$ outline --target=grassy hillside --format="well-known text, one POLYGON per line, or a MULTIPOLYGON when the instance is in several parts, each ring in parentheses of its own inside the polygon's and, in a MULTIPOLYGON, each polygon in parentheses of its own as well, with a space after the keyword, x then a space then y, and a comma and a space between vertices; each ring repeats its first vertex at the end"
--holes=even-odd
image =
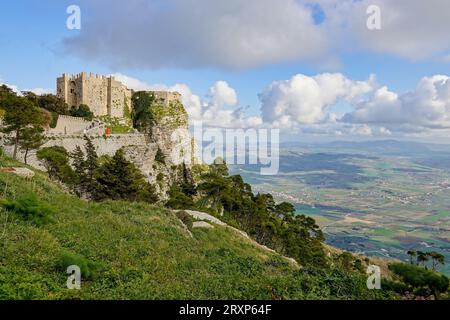
MULTIPOLYGON (((34 194, 50 212, 50 221, 42 224, 21 219, 19 214, 0 208, 0 299, 235 299, 239 298, 246 299, 370 299, 383 297, 383 292, 367 290, 365 276, 354 273, 350 274, 337 270, 323 270, 307 268, 296 268, 275 254, 262 250, 229 229, 217 226, 213 229, 192 229, 192 236, 170 210, 146 204, 110 201, 101 203, 86 202, 62 191, 58 185, 48 181, 46 174, 38 172, 31 182, 10 173, 0 173, 0 199, 20 199, 34 194), (70 264, 81 264, 88 279, 83 279, 81 290, 67 290, 66 285, 66 266, 70 264)), ((24 166, 2 156, 0 166, 24 166)))

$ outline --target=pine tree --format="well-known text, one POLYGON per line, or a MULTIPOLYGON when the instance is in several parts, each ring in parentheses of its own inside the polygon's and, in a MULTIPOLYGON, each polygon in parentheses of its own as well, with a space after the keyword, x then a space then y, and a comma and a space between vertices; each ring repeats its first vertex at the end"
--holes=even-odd
POLYGON ((80 196, 87 192, 86 187, 86 165, 85 156, 80 146, 77 146, 75 150, 69 155, 72 159, 72 164, 75 170, 74 171, 76 176, 76 180, 77 182, 75 187, 74 188, 75 193, 79 196, 80 196))
POLYGON ((146 181, 144 177, 134 164, 127 160, 122 149, 120 149, 115 154, 112 159, 106 162, 98 169, 98 173, 96 179, 96 189, 94 193, 94 199, 98 200, 111 199, 115 200, 144 201, 152 203, 157 201, 154 188, 146 181))
POLYGON ((75 168, 75 172, 80 176, 86 175, 85 174, 86 167, 85 156, 80 146, 76 146, 76 149, 71 153, 72 163, 73 167, 75 168))
POLYGON ((417 252, 414 250, 410 250, 408 251, 407 252, 407 253, 410 257, 410 264, 413 264, 413 257, 416 257, 417 256, 417 252))
POLYGON ((84 138, 86 142, 85 147, 86 152, 85 169, 86 175, 85 173, 84 185, 85 191, 90 194, 91 194, 95 191, 97 182, 96 183, 95 174, 98 168, 98 156, 94 145, 89 137, 85 135, 84 138))
POLYGON ((195 183, 192 174, 192 172, 187 168, 185 163, 183 161, 182 168, 182 176, 181 189, 183 193, 190 197, 194 196, 197 193, 195 183))
POLYGON ((22 131, 21 138, 18 143, 19 148, 23 149, 25 152, 24 157, 24 161, 27 165, 27 160, 28 154, 30 150, 37 149, 44 144, 45 140, 44 133, 44 129, 39 126, 31 126, 23 129, 22 131))
POLYGON ((429 259, 427 253, 421 251, 417 251, 417 264, 419 265, 423 264, 423 266, 426 266, 426 263, 429 259))
POLYGON ((38 128, 42 128, 45 124, 46 119, 42 111, 33 103, 29 100, 22 97, 11 96, 1 101, 2 107, 7 111, 2 121, 2 126, 1 131, 6 134, 6 143, 14 146, 13 155, 13 159, 17 159, 17 151, 23 141, 27 136, 27 129, 28 131, 28 137, 32 136, 33 141, 37 136, 38 128))
POLYGON ((437 252, 433 251, 426 254, 430 257, 431 257, 432 261, 432 270, 434 271, 439 264, 444 265, 445 263, 445 257, 441 254, 437 252))

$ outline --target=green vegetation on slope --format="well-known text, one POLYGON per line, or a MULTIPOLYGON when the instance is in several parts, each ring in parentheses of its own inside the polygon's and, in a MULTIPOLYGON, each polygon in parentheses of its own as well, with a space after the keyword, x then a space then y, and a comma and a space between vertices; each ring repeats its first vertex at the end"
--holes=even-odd
POLYGON ((177 183, 172 186, 169 194, 170 198, 166 205, 175 209, 184 209, 189 208, 209 212, 221 220, 246 232, 259 243, 289 257, 293 258, 302 265, 326 268, 329 264, 323 249, 324 236, 319 227, 311 217, 295 214, 295 207, 288 202, 276 203, 271 194, 254 194, 249 184, 245 183, 240 175, 230 176, 228 168, 225 162, 218 158, 209 166, 207 170, 200 174, 196 185, 191 171, 184 167, 181 174, 183 178, 177 183))
MULTIPOLYGON (((0 208, 0 299, 200 299, 296 299, 309 298, 364 299, 383 298, 385 293, 367 290, 365 276, 334 269, 296 268, 278 256, 258 248, 231 230, 217 226, 213 229, 194 229, 192 238, 172 211, 147 204, 116 201, 108 201, 101 203, 87 202, 61 191, 60 187, 48 181, 45 174, 37 173, 31 182, 9 173, 0 173, 0 197, 11 201, 35 194, 40 204, 51 208, 51 221, 41 225, 19 218, 16 213, 5 208, 0 208), (69 263, 80 263, 87 279, 83 277, 81 290, 66 290, 67 275, 65 268, 69 263)), ((1 158, 1 166, 19 165, 7 158, 1 158)))

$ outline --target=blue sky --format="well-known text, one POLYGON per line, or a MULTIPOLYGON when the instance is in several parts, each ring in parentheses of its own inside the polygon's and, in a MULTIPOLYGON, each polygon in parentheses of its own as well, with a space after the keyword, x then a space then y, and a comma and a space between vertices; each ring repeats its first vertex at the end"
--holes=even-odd
MULTIPOLYGON (((105 11, 98 9, 109 2, 99 0, 97 6, 85 1, 43 1, 19 0, 2 3, 0 14, 0 81, 24 89, 42 88, 55 89, 55 78, 63 72, 76 73, 83 71, 105 74, 119 73, 139 80, 147 84, 163 84, 170 87, 176 84, 186 84, 192 93, 200 98, 205 108, 230 110, 241 107, 249 107, 245 112, 246 116, 262 117, 262 123, 273 125, 287 125, 294 131, 301 127, 330 127, 328 120, 330 112, 341 116, 357 107, 367 109, 364 114, 351 114, 348 126, 376 126, 395 136, 416 137, 434 135, 445 136, 448 124, 450 108, 441 108, 439 115, 428 121, 405 120, 405 125, 393 125, 384 119, 376 118, 377 112, 368 108, 375 108, 375 91, 384 85, 402 101, 402 93, 415 90, 422 78, 450 74, 448 48, 436 42, 449 42, 447 30, 433 43, 424 30, 422 38, 413 39, 409 34, 410 25, 395 24, 387 25, 390 33, 365 44, 358 30, 351 25, 345 27, 341 34, 335 31, 332 20, 349 21, 357 20, 354 15, 360 8, 345 13, 329 8, 320 1, 304 1, 284 0, 279 2, 278 7, 298 5, 299 30, 291 30, 295 24, 280 25, 280 30, 273 30, 277 38, 273 38, 261 21, 248 21, 248 16, 236 14, 236 23, 243 30, 250 29, 249 34, 236 39, 238 44, 247 41, 258 44, 271 41, 281 49, 266 57, 258 53, 240 61, 239 56, 246 57, 245 46, 236 49, 235 57, 232 48, 220 46, 229 40, 227 33, 218 28, 202 36, 223 39, 212 44, 201 40, 203 30, 208 27, 208 19, 214 22, 223 17, 222 13, 236 9, 230 6, 244 6, 233 12, 245 12, 253 4, 263 12, 267 7, 268 15, 277 1, 264 0, 260 2, 233 0, 228 8, 224 2, 218 6, 209 5, 200 16, 204 24, 196 25, 198 19, 182 18, 188 14, 196 15, 195 8, 188 12, 174 0, 163 6, 161 0, 150 1, 130 0, 131 8, 143 8, 136 18, 118 15, 124 9, 117 3, 105 11), (350 81, 367 81, 372 74, 376 75, 376 87, 365 91, 356 103, 346 92, 328 105, 318 105, 322 108, 316 118, 304 117, 299 113, 310 111, 305 105, 296 105, 292 97, 279 96, 288 86, 295 98, 302 99, 303 95, 293 90, 305 88, 299 80, 290 82, 295 75, 313 77, 326 73, 341 74, 350 81), (223 81, 236 92, 238 103, 226 104, 206 94, 217 81, 223 81), (66 8, 73 3, 79 5, 82 13, 82 27, 80 31, 66 29, 66 8), (148 12, 148 19, 165 15, 175 22, 166 25, 147 23, 145 8, 161 12, 148 12), (283 117, 273 111, 283 102, 287 117, 283 117), (171 45, 177 51, 186 51, 186 62, 181 52, 169 58, 171 45), (400 45, 403 38, 412 51, 405 53, 400 45), (177 39, 166 44, 160 33, 177 39), (287 81, 272 88, 269 93, 268 87, 276 81, 287 81), (101 37, 104 30, 110 30, 107 41, 101 37), (143 46, 127 38, 139 37, 143 46), (132 49, 122 51, 118 42, 132 49), (313 21, 309 24, 307 17, 302 20, 309 12, 313 21), (301 34, 317 32, 317 37, 301 34), (274 40, 287 37, 288 42, 274 40), (179 16, 183 25, 176 25, 179 16), (361 99, 369 101, 365 104, 359 104, 361 99), (152 39, 157 39, 155 44, 149 45, 152 39), (265 92, 265 100, 258 96, 265 92), (439 132, 433 131, 436 126, 440 127, 439 132), (394 127, 403 127, 396 133, 394 127), (327 30, 334 30, 329 37, 327 30), (153 52, 162 50, 159 56, 153 52), (384 43, 392 43, 392 48, 384 43)), ((420 11, 420 7, 413 7, 409 13, 401 5, 387 8, 385 16, 397 9, 409 19, 420 11)), ((423 23, 430 23, 440 18, 439 13, 430 12, 423 23)), ((434 79, 433 85, 446 87, 446 79, 434 79)), ((419 105, 413 116, 421 115, 420 110, 427 106, 419 105)), ((188 0, 193 4, 204 5, 204 0, 188 0)), ((383 105, 379 109, 399 108, 397 102, 391 107, 383 105)), ((408 108, 395 110, 392 119, 408 108)), ((440 98, 445 106, 448 102, 445 96, 440 98)), ((437 37, 431 25, 428 31, 437 37)), ((326 133, 333 136, 336 128, 326 133)), ((378 1, 382 9, 386 1, 378 1)), ((437 24, 436 28, 442 28, 442 24, 437 24)), ((235 17, 228 12, 227 17, 235 17)), ((357 19, 366 19, 365 15, 357 19)))

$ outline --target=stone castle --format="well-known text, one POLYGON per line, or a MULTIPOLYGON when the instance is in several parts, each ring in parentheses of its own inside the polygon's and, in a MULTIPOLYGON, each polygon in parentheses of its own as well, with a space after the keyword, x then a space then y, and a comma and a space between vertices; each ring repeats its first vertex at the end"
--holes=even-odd
MULTIPOLYGON (((186 113, 178 115, 169 115, 154 125, 151 129, 151 134, 135 132, 105 134, 109 124, 99 117, 108 116, 115 118, 120 123, 129 123, 132 109, 132 91, 123 84, 112 77, 82 73, 75 75, 64 74, 57 79, 57 95, 65 100, 70 109, 86 103, 96 118, 90 121, 81 118, 64 115, 59 115, 55 127, 47 129, 46 133, 47 139, 42 148, 54 146, 62 146, 69 152, 73 152, 77 146, 84 147, 86 143, 84 137, 89 136, 99 156, 107 155, 112 157, 118 149, 123 149, 127 158, 137 166, 150 183, 155 184, 160 195, 164 198, 172 180, 177 179, 177 172, 171 168, 184 163, 189 167, 197 162, 196 155, 197 147, 188 130, 188 117, 186 113), (158 152, 163 152, 166 160, 164 166, 155 160, 158 152), (163 181, 157 179, 160 175, 164 177, 163 181), (181 116, 183 121, 178 121, 181 116)), ((153 94, 158 104, 166 107, 173 101, 181 102, 181 94, 177 92, 159 91, 148 91, 153 94)), ((30 150, 27 163, 39 169, 45 169, 36 156, 36 150, 30 150)), ((12 145, 3 145, 4 149, 12 155, 12 145)), ((19 150, 18 157, 23 157, 24 150, 19 150)))
MULTIPOLYGON (((122 118, 131 111, 131 103, 132 91, 112 76, 95 75, 90 73, 83 72, 75 75, 64 74, 57 79, 57 96, 62 97, 70 108, 77 107, 82 104, 87 105, 96 117, 104 116, 108 116, 116 118, 122 118)), ((162 104, 167 105, 173 101, 181 101, 181 96, 178 92, 160 91, 152 91, 157 101, 162 104)))
POLYGON ((95 116, 108 116, 122 118, 131 106, 131 101, 132 91, 125 86, 120 82, 115 80, 113 76, 108 77, 100 75, 88 74, 84 72, 76 75, 64 74, 57 79, 57 96, 63 98, 69 107, 77 107, 82 104, 88 105, 95 116))

